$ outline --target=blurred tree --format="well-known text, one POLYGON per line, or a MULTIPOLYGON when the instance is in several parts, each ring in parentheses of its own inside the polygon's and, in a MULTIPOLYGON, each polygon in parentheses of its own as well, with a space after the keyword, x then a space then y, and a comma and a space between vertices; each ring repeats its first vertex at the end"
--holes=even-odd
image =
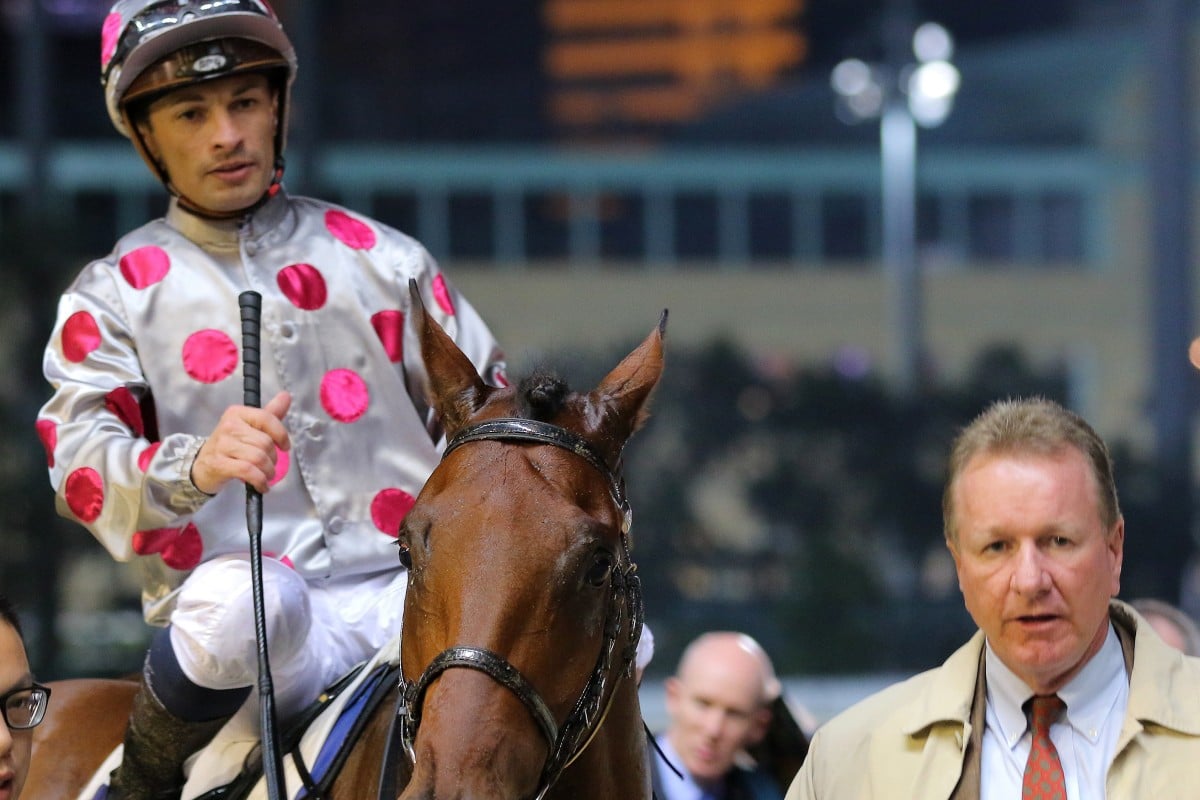
POLYGON ((0 229, 0 253, 4 253, 0 274, 5 274, 0 340, 5 351, 0 356, 11 372, 0 397, 0 427, 4 432, 0 474, 0 526, 6 546, 0 549, 0 587, 17 604, 30 623, 31 659, 40 672, 55 674, 59 651, 54 622, 58 611, 57 588, 59 569, 64 558, 62 524, 54 510, 54 498, 46 477, 47 456, 36 435, 34 425, 38 409, 48 393, 41 371, 41 354, 53 317, 59 282, 55 279, 70 260, 64 244, 72 240, 66 232, 55 228, 55 215, 47 214, 37 218, 23 214, 13 220, 19 223, 0 229))

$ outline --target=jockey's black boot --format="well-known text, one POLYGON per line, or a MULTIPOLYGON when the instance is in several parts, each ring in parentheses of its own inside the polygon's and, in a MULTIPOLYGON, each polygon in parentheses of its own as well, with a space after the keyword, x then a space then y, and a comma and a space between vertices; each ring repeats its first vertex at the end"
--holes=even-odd
POLYGON ((227 720, 229 716, 198 722, 181 719, 166 709, 149 684, 145 672, 134 700, 129 726, 124 740, 124 755, 120 766, 111 773, 107 800, 178 800, 184 784, 183 764, 189 756, 207 744, 227 720))

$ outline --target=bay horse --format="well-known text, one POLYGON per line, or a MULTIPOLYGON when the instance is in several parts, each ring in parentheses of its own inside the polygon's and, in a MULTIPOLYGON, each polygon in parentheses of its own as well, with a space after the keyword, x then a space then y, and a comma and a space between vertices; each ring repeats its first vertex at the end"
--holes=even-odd
MULTIPOLYGON (((646 418, 650 397, 661 375, 666 316, 590 393, 573 393, 558 377, 542 371, 509 388, 488 387, 451 338, 427 315, 415 290, 412 312, 428 374, 430 400, 442 423, 449 444, 399 531, 400 558, 410 569, 400 656, 402 677, 359 737, 328 793, 329 800, 452 800, 582 800, 651 798, 647 747, 633 671, 643 615, 639 581, 629 550, 630 511, 620 473, 621 449, 646 418)), ((33 761, 23 800, 72 800, 122 736, 136 683, 116 680, 55 682, 50 713, 35 733, 33 761)))

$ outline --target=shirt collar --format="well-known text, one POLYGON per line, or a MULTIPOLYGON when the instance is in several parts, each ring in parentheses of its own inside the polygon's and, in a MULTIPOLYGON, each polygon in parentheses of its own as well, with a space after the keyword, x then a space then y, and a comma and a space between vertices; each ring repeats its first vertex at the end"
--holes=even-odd
MULTIPOLYGON (((1067 706, 1066 721, 1078 733, 1093 742, 1097 741, 1104 721, 1121 695, 1121 684, 1128 684, 1121 647, 1115 632, 1109 622, 1104 642, 1099 650, 1068 683, 1057 692, 1067 706)), ((1032 690, 1004 664, 995 653, 989 641, 986 645, 985 660, 988 705, 994 712, 999 727, 998 734, 1008 747, 1012 748, 1028 729, 1027 718, 1022 706, 1033 694, 1032 690)))
POLYGON ((250 239, 256 239, 277 227, 282 221, 287 209, 286 195, 282 190, 250 214, 248 218, 218 220, 202 217, 184 208, 176 197, 172 197, 166 215, 167 223, 203 249, 215 251, 238 251, 243 235, 250 239))

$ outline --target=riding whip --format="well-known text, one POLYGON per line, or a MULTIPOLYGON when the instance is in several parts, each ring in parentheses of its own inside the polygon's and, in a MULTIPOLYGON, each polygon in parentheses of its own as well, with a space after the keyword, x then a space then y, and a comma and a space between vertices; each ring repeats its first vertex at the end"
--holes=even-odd
MULTIPOLYGON (((282 800, 286 797, 283 776, 281 751, 278 743, 273 689, 268 650, 262 568, 262 495, 248 483, 246 487, 247 501, 246 508, 250 545, 250 555, 255 632, 258 654, 258 688, 260 703, 261 749, 263 768, 270 800, 282 800)), ((260 387, 261 353, 260 349, 261 295, 251 290, 240 293, 238 300, 241 313, 244 387, 244 405, 257 408, 261 406, 260 387)))

